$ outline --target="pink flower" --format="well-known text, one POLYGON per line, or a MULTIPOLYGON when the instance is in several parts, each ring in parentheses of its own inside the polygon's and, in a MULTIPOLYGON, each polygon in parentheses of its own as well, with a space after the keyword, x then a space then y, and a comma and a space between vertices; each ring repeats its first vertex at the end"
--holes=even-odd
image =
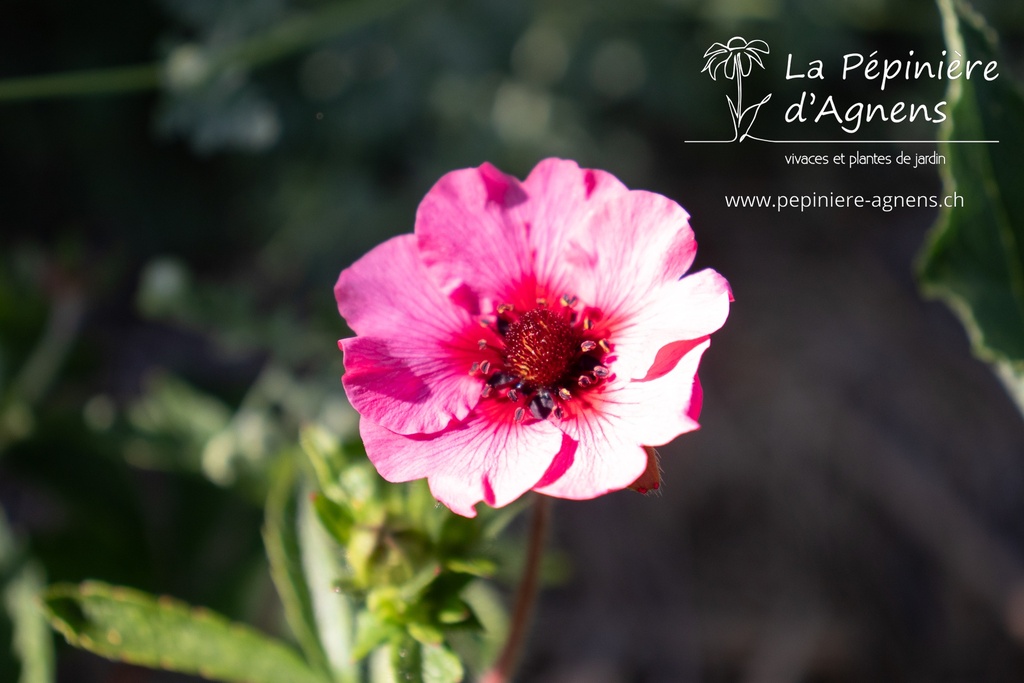
POLYGON ((657 488, 654 448, 696 428, 702 394, 696 371, 711 334, 724 324, 732 297, 727 281, 711 269, 681 277, 691 266, 697 247, 685 212, 677 203, 652 192, 630 190, 608 173, 580 168, 572 161, 548 159, 538 164, 523 183, 490 165, 447 173, 427 194, 417 211, 415 231, 381 244, 340 274, 335 290, 339 310, 357 336, 339 341, 345 362, 344 388, 361 417, 360 431, 369 457, 385 480, 401 482, 427 477, 433 496, 459 514, 474 517, 476 502, 502 507, 530 490, 561 498, 586 499, 628 487, 657 488))

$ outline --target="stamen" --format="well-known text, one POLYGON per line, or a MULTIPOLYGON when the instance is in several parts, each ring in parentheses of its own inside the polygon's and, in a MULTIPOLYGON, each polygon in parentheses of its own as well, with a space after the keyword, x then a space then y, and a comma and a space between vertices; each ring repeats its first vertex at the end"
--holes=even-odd
POLYGON ((522 422, 525 416, 525 410, 522 406, 516 409, 514 416, 514 422, 518 423, 522 422))
POLYGON ((576 296, 571 296, 564 293, 560 299, 561 305, 565 307, 572 307, 577 303, 578 299, 576 296))
POLYGON ((490 369, 491 365, 489 361, 485 361, 480 364, 479 368, 482 374, 489 374, 490 369))
POLYGON ((581 388, 587 388, 593 384, 593 380, 587 375, 581 375, 578 379, 578 383, 581 388))
POLYGON ((598 365, 593 368, 593 372, 595 376, 602 379, 608 377, 610 374, 610 369, 602 365, 598 365))
POLYGON ((598 346, 606 353, 610 353, 611 349, 609 344, 606 339, 602 339, 598 341, 598 346))
POLYGON ((511 402, 517 402, 519 398, 519 394, 517 390, 513 388, 508 391, 507 396, 511 402))
POLYGON ((565 415, 564 411, 561 406, 555 406, 553 413, 556 419, 561 420, 563 419, 565 415))
POLYGON ((594 321, 589 317, 585 317, 583 323, 583 328, 588 331, 594 328, 594 321))
POLYGON ((473 362, 471 366, 470 373, 470 375, 475 374, 479 371, 480 367, 480 366, 479 362, 473 362))
POLYGON ((559 387, 557 392, 559 397, 563 400, 569 400, 573 397, 571 393, 566 387, 559 387))
POLYGON ((582 342, 581 347, 581 352, 585 353, 589 352, 597 348, 597 343, 588 339, 587 341, 582 342))
POLYGON ((547 418, 551 413, 555 406, 554 399, 547 390, 541 390, 529 401, 529 408, 532 415, 537 418, 542 420, 547 418))
POLYGON ((488 379, 488 384, 493 387, 501 387, 510 384, 515 381, 515 377, 503 371, 498 371, 488 379))
POLYGON ((485 384, 481 392, 481 398, 485 398, 489 397, 492 392, 493 387, 489 384, 485 384))
POLYGON ((497 306, 497 313, 500 315, 514 310, 514 304, 504 303, 497 306))

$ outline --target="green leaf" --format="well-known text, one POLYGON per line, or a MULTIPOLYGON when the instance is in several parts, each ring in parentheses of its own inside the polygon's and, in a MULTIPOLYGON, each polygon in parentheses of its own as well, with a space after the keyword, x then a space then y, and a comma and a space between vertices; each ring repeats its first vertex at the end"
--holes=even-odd
POLYGON ((20 661, 22 671, 17 683, 52 683, 55 679, 55 668, 53 638, 37 599, 44 588, 44 572, 36 563, 27 563, 3 591, 3 601, 13 623, 12 648, 20 661))
POLYGON ((319 638, 313 606, 303 567, 297 528, 298 512, 294 466, 291 460, 285 460, 280 465, 271 480, 272 484, 267 500, 264 533, 264 540, 273 580, 283 605, 286 619, 308 660, 314 667, 326 672, 328 668, 327 659, 319 638))
POLYGON ((355 659, 352 654, 354 625, 353 607, 348 596, 343 594, 338 587, 338 580, 345 571, 341 557, 342 551, 321 524, 310 500, 313 493, 309 492, 298 499, 298 527, 303 569, 311 600, 317 633, 336 681, 347 682, 356 680, 355 659))
POLYGON ((463 680, 464 672, 461 662, 448 648, 442 645, 426 645, 407 637, 393 642, 391 648, 391 663, 396 681, 415 683, 458 683, 463 680))
POLYGON ((358 661, 366 657, 380 645, 398 633, 397 627, 379 617, 375 611, 363 610, 358 615, 356 621, 356 630, 357 634, 353 654, 353 658, 358 661))
POLYGON ((323 527, 342 548, 347 545, 350 539, 352 530, 355 520, 349 508, 336 502, 323 494, 315 493, 312 499, 314 509, 323 527))
POLYGON ((422 670, 424 683, 458 683, 463 680, 464 674, 463 667, 458 657, 446 647, 438 646, 422 645, 422 670))
MULTIPOLYGON (((940 151, 948 160, 942 171, 947 196, 955 193, 963 198, 963 206, 943 209, 918 262, 920 283, 926 295, 943 299, 959 315, 969 334, 975 355, 992 364, 1024 412, 1024 194, 1020 190, 1024 180, 1019 154, 1024 147, 1024 98, 1005 67, 1005 62, 998 62, 999 77, 990 81, 982 77, 982 68, 976 69, 970 78, 950 79, 947 97, 949 118, 943 130, 940 151), (950 144, 949 140, 999 140, 990 144, 950 144)), ((965 3, 954 0, 939 0, 947 46, 963 62, 981 60, 983 65, 998 59, 992 31, 965 3)))
POLYGON ((303 427, 300 433, 300 443, 312 466, 317 479, 319 488, 326 496, 339 505, 345 503, 348 497, 339 484, 345 463, 337 438, 322 428, 316 425, 308 425, 303 427))
POLYGON ((192 608, 167 596, 158 598, 132 589, 85 581, 82 585, 60 584, 50 587, 43 595, 45 608, 53 627, 62 633, 69 643, 107 658, 144 666, 203 676, 210 679, 235 683, 328 683, 329 679, 313 670, 289 647, 242 624, 230 622, 221 616, 201 608, 192 608))

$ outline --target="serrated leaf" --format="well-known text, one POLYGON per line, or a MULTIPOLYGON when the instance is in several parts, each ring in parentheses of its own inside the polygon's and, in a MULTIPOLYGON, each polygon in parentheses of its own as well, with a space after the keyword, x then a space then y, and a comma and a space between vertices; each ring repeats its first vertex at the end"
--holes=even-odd
POLYGON ((202 676, 210 679, 234 683, 328 683, 329 679, 309 667, 294 650, 279 641, 202 608, 194 608, 174 599, 154 596, 132 589, 85 581, 82 585, 61 584, 50 587, 43 595, 44 605, 52 626, 64 635, 69 643, 104 657, 143 666, 202 676))
POLYGON ((263 536, 272 576, 284 609, 285 617, 300 646, 313 667, 326 672, 328 668, 327 659, 319 638, 312 600, 303 567, 297 528, 297 506, 294 467, 290 461, 283 461, 271 479, 272 483, 267 502, 263 536))
POLYGON ((969 334, 975 354, 993 364, 1024 412, 1024 194, 1019 190, 1024 181, 1019 155, 1024 145, 1024 97, 997 55, 991 31, 966 4, 952 0, 939 0, 948 51, 962 61, 998 62, 999 77, 987 81, 978 69, 971 78, 951 79, 947 95, 949 119, 942 133, 941 152, 948 159, 942 173, 947 195, 960 195, 963 206, 944 208, 928 240, 919 262, 919 278, 925 294, 943 299, 959 315, 969 334), (969 143, 950 144, 949 140, 999 140, 991 144, 969 143))

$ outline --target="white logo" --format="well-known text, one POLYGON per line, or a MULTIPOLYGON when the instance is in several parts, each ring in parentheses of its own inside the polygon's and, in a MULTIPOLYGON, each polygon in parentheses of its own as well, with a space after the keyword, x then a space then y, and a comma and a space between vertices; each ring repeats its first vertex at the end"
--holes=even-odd
POLYGON ((762 105, 769 101, 771 93, 755 104, 743 108, 743 78, 750 75, 753 65, 765 68, 760 55, 768 55, 771 50, 765 41, 757 39, 749 41, 740 36, 734 36, 726 44, 715 42, 704 54, 706 61, 701 73, 707 71, 714 81, 720 70, 727 80, 736 80, 737 93, 735 101, 727 95, 734 132, 732 140, 721 142, 741 142, 746 139, 765 140, 750 134, 750 130, 762 105))

